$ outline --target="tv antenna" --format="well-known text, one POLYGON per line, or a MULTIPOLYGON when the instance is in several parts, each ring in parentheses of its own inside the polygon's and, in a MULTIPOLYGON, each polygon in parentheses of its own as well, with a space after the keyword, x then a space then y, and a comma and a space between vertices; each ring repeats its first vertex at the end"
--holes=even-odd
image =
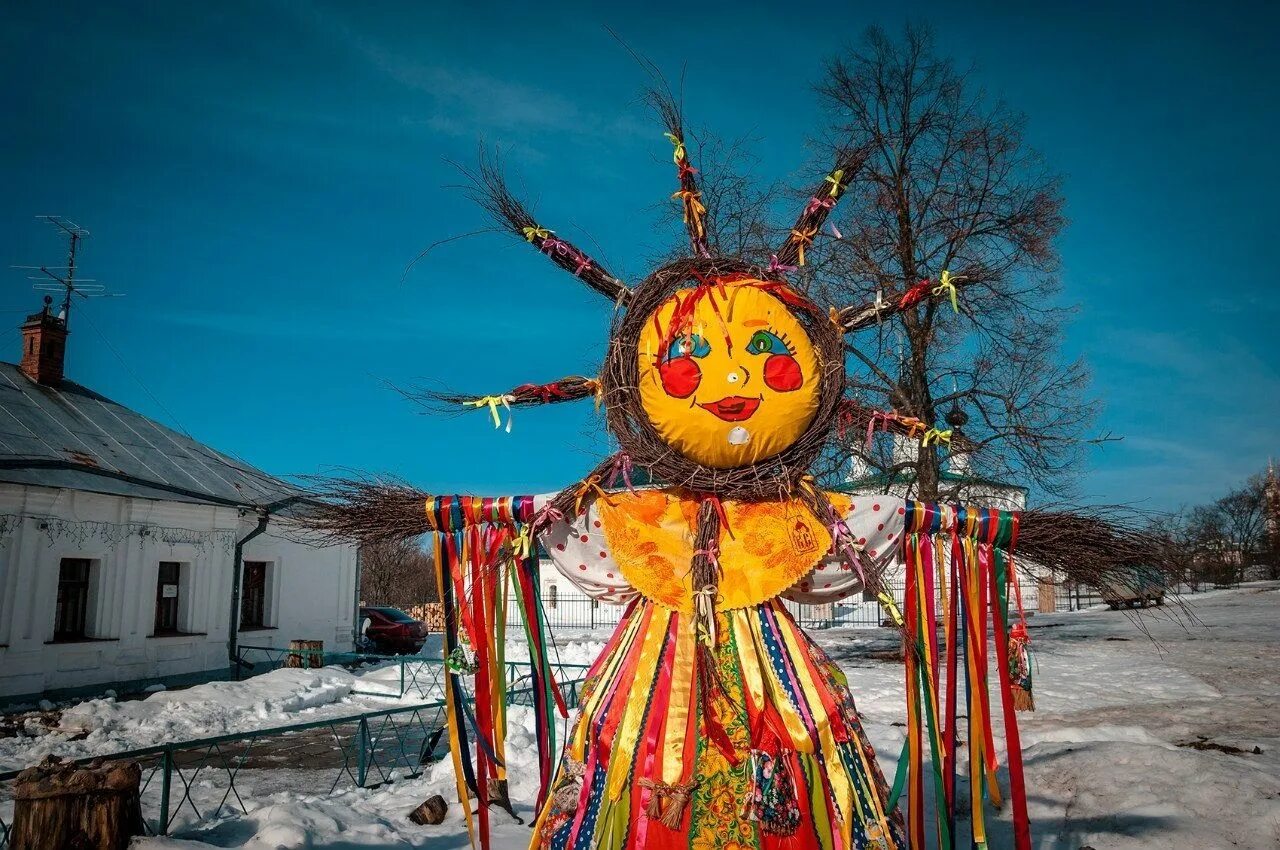
POLYGON ((73 295, 83 299, 98 297, 120 297, 121 294, 107 292, 105 286, 96 283, 94 279, 76 279, 77 255, 81 242, 91 235, 88 230, 61 216, 43 215, 36 218, 55 227, 65 235, 69 243, 67 263, 64 267, 51 268, 45 265, 35 266, 14 266, 14 268, 40 272, 40 275, 32 275, 27 278, 36 282, 32 287, 38 291, 56 293, 62 295, 61 317, 68 328, 73 295))

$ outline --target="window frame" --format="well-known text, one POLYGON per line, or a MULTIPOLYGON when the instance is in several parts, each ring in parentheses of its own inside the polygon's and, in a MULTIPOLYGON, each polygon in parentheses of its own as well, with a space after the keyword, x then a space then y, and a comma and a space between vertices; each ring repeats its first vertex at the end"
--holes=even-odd
POLYGON ((91 639, 89 632, 94 575, 94 559, 80 557, 64 557, 59 560, 59 570, 54 613, 52 643, 85 641, 91 639), (65 628, 70 619, 65 606, 73 600, 64 597, 76 590, 76 598, 78 602, 79 616, 72 619, 78 620, 78 628, 70 629, 65 628), (64 572, 68 566, 83 567, 83 578, 70 579, 64 578, 64 572))
POLYGON ((269 598, 271 575, 271 562, 264 560, 246 560, 242 563, 240 595, 240 608, 238 630, 243 631, 259 630, 270 628, 269 615, 269 598), (251 588, 249 581, 251 571, 256 572, 261 571, 261 579, 251 588), (246 617, 246 612, 256 614, 256 618, 252 620, 246 617), (251 589, 257 594, 250 594, 251 589))
POLYGON ((183 574, 187 566, 182 561, 159 561, 157 568, 156 592, 152 636, 164 636, 179 635, 184 633, 182 618, 182 598, 183 574), (171 619, 172 625, 161 626, 162 611, 170 615, 165 619, 171 619), (172 586, 176 588, 173 596, 163 596, 165 586, 172 586), (173 574, 171 580, 165 581, 166 567, 173 567, 173 574))

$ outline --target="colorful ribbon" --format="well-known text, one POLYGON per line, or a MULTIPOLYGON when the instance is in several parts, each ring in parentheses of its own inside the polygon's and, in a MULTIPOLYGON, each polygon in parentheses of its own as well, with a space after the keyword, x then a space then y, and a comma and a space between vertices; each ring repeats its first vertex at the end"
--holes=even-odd
POLYGON ((844 173, 844 169, 837 169, 824 178, 824 182, 830 183, 829 197, 832 199, 838 198, 843 187, 840 181, 843 177, 844 173))
POLYGON ((668 132, 663 135, 674 145, 673 162, 678 165, 686 158, 686 152, 683 140, 673 133, 668 132))
POLYGON ((528 242, 533 243, 534 238, 547 239, 555 232, 536 225, 520 228, 528 242))
POLYGON ((511 433, 511 413, 510 402, 515 401, 515 397, 509 394, 490 395, 475 399, 461 402, 466 406, 478 408, 489 406, 495 429, 501 427, 501 417, 498 409, 499 405, 507 409, 508 415, 505 431, 511 433))
POLYGON ((829 210, 835 206, 836 202, 834 197, 815 197, 811 198, 805 210, 805 214, 812 214, 824 209, 829 210))
POLYGON ((686 225, 692 224, 699 238, 706 236, 703 220, 706 209, 700 199, 700 193, 692 189, 680 189, 670 197, 682 199, 683 208, 683 219, 686 225))
POLYGON ((929 446, 932 441, 936 446, 945 443, 950 444, 952 435, 952 430, 940 430, 935 427, 931 427, 925 433, 922 442, 922 446, 929 446))
POLYGON ((798 270, 798 266, 789 265, 781 263, 777 254, 772 254, 770 258, 770 262, 766 270, 770 274, 783 274, 796 271, 798 270))
POLYGON ((949 295, 950 301, 953 308, 954 312, 958 314, 958 290, 953 278, 949 271, 944 269, 941 273, 938 284, 931 290, 934 297, 945 293, 949 295))
POLYGON ((797 245, 798 263, 801 267, 805 265, 805 250, 807 245, 811 244, 818 231, 817 226, 806 230, 792 229, 790 235, 797 245))

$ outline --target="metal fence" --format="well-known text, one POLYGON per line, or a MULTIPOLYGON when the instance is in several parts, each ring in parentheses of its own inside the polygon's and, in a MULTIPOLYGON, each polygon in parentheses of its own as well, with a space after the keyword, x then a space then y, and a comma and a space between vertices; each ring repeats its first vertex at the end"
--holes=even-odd
MULTIPOLYGON (((80 765, 101 758, 139 762, 143 772, 141 797, 146 829, 151 836, 179 833, 232 812, 248 813, 244 800, 300 786, 332 793, 340 789, 373 787, 395 779, 415 777, 447 751, 444 701, 437 698, 424 703, 302 723, 184 741, 76 760, 80 765)), ((507 663, 508 705, 529 705, 533 700, 529 663, 507 663)), ((554 665, 553 673, 568 706, 576 708, 587 668, 581 665, 554 665)), ((20 771, 0 773, 0 850, 8 847, 14 782, 20 771)), ((432 666, 437 683, 444 672, 442 661, 411 657, 403 659, 405 671, 416 665, 432 666)), ((470 699, 469 678, 458 677, 470 699)))
POLYGON ((240 644, 237 648, 236 681, 288 666, 310 668, 328 666, 340 666, 350 670, 361 670, 365 673, 363 685, 359 684, 350 692, 354 695, 431 700, 442 698, 443 690, 442 672, 444 668, 441 658, 418 655, 394 655, 347 652, 326 652, 240 644), (387 674, 370 683, 368 673, 374 667, 386 668, 387 674))
MULTIPOLYGON (((836 603, 813 605, 788 601, 784 603, 798 622, 806 629, 844 628, 877 628, 889 621, 889 611, 877 600, 858 595, 836 603)), ((599 602, 577 592, 548 594, 540 597, 547 625, 553 632, 557 629, 588 629, 611 628, 619 623, 627 606, 599 602)), ((888 590, 900 606, 904 595, 904 585, 900 582, 889 585, 888 590)), ((522 625, 520 612, 513 608, 508 611, 507 620, 508 628, 522 625)))
MULTIPOLYGON (((877 599, 859 594, 834 603, 805 604, 783 601, 801 627, 810 630, 837 628, 879 628, 891 625, 890 612, 877 599)), ((627 606, 598 602, 576 592, 559 592, 542 596, 541 601, 549 630, 613 628, 620 620, 627 606)), ((1083 610, 1108 604, 1097 587, 1069 581, 1035 580, 1022 575, 1019 584, 1023 607, 1028 612, 1052 613, 1083 610)), ((905 591, 904 582, 898 581, 888 583, 887 589, 901 610, 905 591)), ((1208 584, 1195 587, 1185 584, 1169 589, 1168 594, 1186 595, 1209 589, 1208 584)), ((520 613, 513 608, 508 613, 508 627, 521 625, 520 613)))

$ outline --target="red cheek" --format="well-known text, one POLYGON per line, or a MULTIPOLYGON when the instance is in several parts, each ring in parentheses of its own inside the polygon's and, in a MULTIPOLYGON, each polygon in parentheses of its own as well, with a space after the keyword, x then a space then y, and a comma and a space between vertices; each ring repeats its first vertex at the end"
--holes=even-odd
POLYGON ((700 369, 692 357, 678 357, 659 364, 658 368, 663 386, 668 395, 678 398, 687 398, 697 390, 701 377, 700 369))
POLYGON ((798 362, 789 355, 777 354, 771 356, 766 359, 763 372, 764 380, 767 386, 776 391, 785 392, 795 391, 803 385, 803 376, 798 362))

